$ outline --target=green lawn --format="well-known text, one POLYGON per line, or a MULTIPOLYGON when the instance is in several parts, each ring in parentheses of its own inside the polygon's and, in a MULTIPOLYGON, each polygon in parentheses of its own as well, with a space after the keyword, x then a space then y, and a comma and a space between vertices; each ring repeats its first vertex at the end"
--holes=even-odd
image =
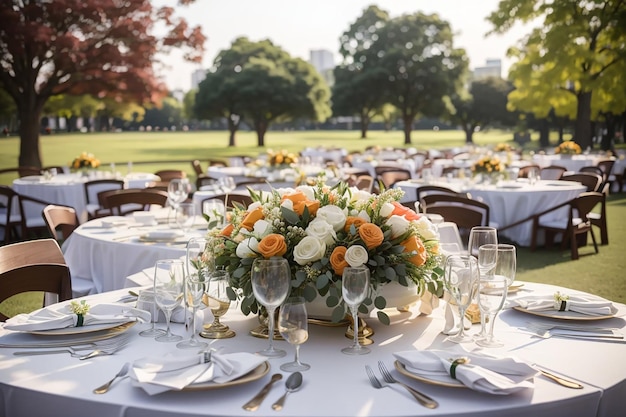
MULTIPOLYGON (((41 140, 42 157, 45 165, 66 165, 82 151, 93 152, 105 165, 102 169, 108 169, 108 162, 117 162, 119 170, 124 171, 126 162, 161 160, 223 159, 229 156, 242 154, 255 155, 264 150, 256 147, 256 136, 251 132, 242 132, 237 135, 237 148, 227 148, 227 132, 155 132, 151 133, 110 133, 59 135, 43 136, 41 140)), ((555 284, 593 293, 626 304, 626 279, 623 272, 626 235, 626 193, 610 195, 608 205, 609 245, 600 247, 600 253, 596 255, 590 245, 581 249, 581 258, 576 261, 570 260, 569 251, 539 249, 532 254, 528 248, 518 248, 518 280, 555 284)), ((299 131, 295 132, 269 132, 266 138, 267 148, 297 151, 307 146, 345 147, 349 150, 360 150, 372 145, 403 147, 403 137, 401 132, 370 132, 368 139, 360 139, 357 131, 299 131)), ((413 133, 413 146, 418 149, 445 148, 464 145, 464 134, 459 131, 419 131, 413 133)), ((16 167, 19 149, 19 139, 12 137, 0 139, 0 168, 16 167)), ((0 304, 0 310, 5 312, 30 311, 39 306, 40 298, 37 294, 24 296, 0 304)), ((477 133, 474 140, 477 145, 492 144, 511 140, 512 134, 500 132, 477 133)), ((143 165, 136 170, 154 172, 163 165, 143 165)), ((191 165, 186 162, 172 165, 188 171, 189 175, 193 176, 191 165)), ((0 184, 10 184, 14 175, 0 176, 0 184)), ((531 150, 537 143, 531 141, 526 150, 531 150)))

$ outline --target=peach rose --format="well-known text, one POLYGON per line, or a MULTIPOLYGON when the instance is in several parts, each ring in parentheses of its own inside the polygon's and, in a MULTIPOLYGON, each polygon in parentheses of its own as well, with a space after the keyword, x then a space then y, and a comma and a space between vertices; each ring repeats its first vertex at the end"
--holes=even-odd
POLYGON ((394 205, 394 209, 391 215, 395 215, 404 216, 407 220, 411 221, 418 220, 422 217, 413 210, 405 206, 398 202, 395 201, 391 203, 394 205))
POLYGON ((384 241, 384 236, 382 230, 376 225, 372 223, 364 223, 358 228, 358 232, 360 237, 363 241, 368 249, 372 249, 377 247, 384 241))
POLYGON ((336 246, 330 256, 329 260, 334 271, 338 275, 342 275, 345 267, 350 266, 345 259, 345 255, 347 248, 343 246, 336 246))
POLYGON ((367 222, 363 219, 363 218, 355 216, 349 216, 346 218, 346 222, 344 227, 344 231, 348 233, 350 231, 350 227, 354 224, 355 228, 357 229, 363 224, 367 222))
POLYGON ((234 229, 234 225, 233 224, 229 224, 225 226, 220 233, 221 236, 230 237, 234 229))
POLYGON ((316 200, 310 201, 312 200, 304 200, 306 201, 294 202, 293 206, 294 210, 298 215, 302 215, 304 212, 304 208, 308 206, 308 210, 311 215, 315 215, 320 206, 320 202, 316 200))
POLYGON ((257 221, 264 218, 262 207, 257 207, 257 208, 247 213, 241 224, 241 227, 249 231, 253 230, 254 225, 257 221))
POLYGON ((400 244, 405 247, 404 251, 405 253, 409 252, 413 252, 412 256, 408 258, 408 261, 417 266, 421 266, 426 262, 427 256, 426 248, 420 239, 416 236, 411 236, 400 244))
POLYGON ((257 250, 264 258, 269 258, 273 256, 282 256, 286 253, 287 247, 284 236, 277 234, 270 234, 266 236, 259 242, 257 250))

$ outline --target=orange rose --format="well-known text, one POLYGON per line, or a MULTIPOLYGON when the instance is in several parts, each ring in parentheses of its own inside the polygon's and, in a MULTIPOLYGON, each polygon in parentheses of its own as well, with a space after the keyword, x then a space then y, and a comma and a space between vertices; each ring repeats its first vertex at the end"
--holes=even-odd
POLYGON ((247 213, 241 224, 241 228, 242 227, 249 231, 253 230, 255 222, 264 218, 262 207, 258 207, 252 211, 247 213))
POLYGON ((234 225, 233 224, 229 224, 225 227, 224 227, 220 233, 221 236, 230 237, 234 229, 234 225))
POLYGON ((405 247, 404 251, 405 253, 409 252, 413 252, 412 256, 408 258, 408 261, 417 266, 421 266, 426 262, 427 256, 426 249, 424 245, 420 239, 416 236, 411 236, 400 244, 405 247))
POLYGON ((287 247, 284 236, 277 234, 269 234, 262 239, 259 243, 257 249, 260 254, 265 258, 269 258, 273 256, 282 256, 287 252, 287 247))
POLYGON ((405 206, 398 202, 394 201, 392 203, 395 207, 392 213, 392 215, 404 216, 408 221, 418 220, 422 217, 413 210, 405 206))
POLYGON ((363 223, 358 229, 359 235, 365 244, 368 249, 372 249, 379 246, 384 240, 384 236, 382 230, 376 225, 372 223, 363 223))
POLYGON ((316 200, 313 201, 309 200, 304 200, 306 201, 302 201, 294 202, 293 207, 294 211, 299 215, 302 215, 304 212, 304 207, 308 207, 309 212, 311 215, 315 215, 320 206, 320 202, 316 200))
POLYGON ((348 262, 345 259, 345 255, 347 248, 343 246, 338 246, 334 248, 334 249, 329 259, 331 265, 335 273, 340 276, 342 275, 345 267, 349 266, 348 262))
POLYGON ((348 233, 350 231, 351 225, 354 225, 358 229, 361 225, 365 223, 365 221, 363 218, 355 216, 349 216, 346 218, 346 222, 344 227, 344 231, 348 233))
POLYGON ((281 202, 287 200, 291 200, 294 204, 298 202, 302 202, 306 201, 306 196, 301 190, 297 190, 292 193, 286 194, 282 196, 281 201, 281 202))

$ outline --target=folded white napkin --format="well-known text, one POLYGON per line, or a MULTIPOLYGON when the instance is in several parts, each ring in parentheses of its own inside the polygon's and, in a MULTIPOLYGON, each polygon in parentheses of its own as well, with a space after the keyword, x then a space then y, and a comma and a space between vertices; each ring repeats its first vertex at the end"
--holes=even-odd
POLYGON ((507 395, 521 390, 534 388, 533 377, 539 373, 529 365, 513 357, 499 357, 467 352, 459 346, 455 349, 446 351, 440 350, 433 350, 423 351, 413 350, 394 353, 395 357, 404 365, 407 371, 426 378, 436 378, 436 380, 449 379, 452 383, 451 371, 452 361, 462 357, 467 357, 470 361, 465 364, 458 364, 455 369, 456 380, 474 390, 499 395, 507 395))
POLYGON ((510 306, 518 306, 531 311, 571 311, 586 315, 597 316, 615 315, 618 310, 611 301, 596 296, 588 295, 573 295, 563 302, 555 300, 554 294, 540 294, 516 298, 509 301, 510 306))
POLYGON ((243 376, 263 363, 267 358, 250 353, 241 352, 226 354, 211 353, 210 362, 205 363, 205 353, 195 354, 184 354, 181 350, 163 356, 142 358, 132 363, 131 369, 129 373, 134 385, 140 387, 150 395, 153 395, 170 390, 181 390, 193 383, 213 382, 217 384, 229 382, 243 376))
MULTIPOLYGON (((4 326, 5 329, 17 331, 39 331, 75 327, 78 320, 78 316, 72 312, 69 304, 56 305, 42 309, 30 314, 20 314, 7 320, 4 326)), ((83 322, 83 326, 106 324, 124 323, 132 321, 149 322, 151 317, 150 312, 136 308, 129 307, 128 305, 122 303, 118 304, 97 304, 90 307, 88 312, 84 315, 83 322)))
POLYGON ((180 237, 184 237, 184 233, 180 230, 174 229, 160 229, 158 230, 154 230, 149 232, 142 236, 146 239, 175 239, 180 237))

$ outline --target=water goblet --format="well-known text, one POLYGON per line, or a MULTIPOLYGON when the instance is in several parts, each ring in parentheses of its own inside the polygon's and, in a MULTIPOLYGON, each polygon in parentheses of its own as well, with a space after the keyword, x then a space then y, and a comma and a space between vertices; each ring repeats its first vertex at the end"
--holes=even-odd
POLYGON ((164 335, 157 336, 155 340, 162 342, 172 342, 182 340, 182 336, 173 334, 170 328, 170 324, 172 312, 180 305, 184 296, 183 280, 184 278, 183 265, 183 261, 179 259, 168 259, 166 260, 158 260, 155 265, 154 282, 154 290, 156 305, 163 311, 166 321, 166 331, 164 335))
MULTIPOLYGON (((484 262, 487 258, 483 259, 482 265, 479 256, 479 251, 480 247, 486 244, 498 244, 497 232, 496 228, 485 226, 476 226, 471 229, 468 241, 468 254, 478 258, 479 265, 478 265, 481 276, 484 276, 495 264, 495 258, 492 264, 488 264, 484 262)), ((481 328, 479 333, 475 337, 477 340, 484 337, 486 333, 486 328, 485 317, 481 316, 481 328)))
POLYGON ((345 267, 342 277, 342 298, 349 308, 354 322, 353 326, 354 336, 353 344, 341 350, 345 354, 359 355, 369 353, 370 349, 360 345, 358 337, 358 307, 365 299, 369 290, 369 285, 370 273, 367 267, 362 266, 360 267, 345 267))
POLYGON ((191 271, 186 272, 184 280, 184 284, 185 304, 186 308, 191 308, 192 312, 191 323, 191 335, 190 339, 178 343, 176 347, 186 349, 202 349, 207 347, 208 343, 200 341, 196 338, 196 313, 198 308, 202 302, 205 293, 208 280, 208 270, 204 265, 191 271))
POLYGON ((180 179, 172 179, 168 184, 167 190, 169 202, 174 211, 174 216, 176 219, 176 213, 180 204, 184 202, 187 198, 190 191, 190 185, 188 179, 180 179))
POLYGON ((278 319, 278 328, 280 333, 291 345, 295 345, 295 354, 294 361, 285 363, 280 366, 280 369, 288 372, 303 371, 310 369, 310 365, 300 362, 300 345, 308 340, 308 319, 304 297, 293 297, 286 300, 280 308, 278 319))
POLYGON ((195 222, 195 203, 180 203, 175 217, 177 226, 185 233, 189 232, 195 222))
POLYGON ((223 200, 217 199, 209 199, 202 202, 202 212, 204 217, 207 221, 210 229, 211 228, 215 227, 220 228, 224 226, 226 218, 226 210, 225 205, 223 200))
POLYGON ((286 351, 274 348, 273 342, 274 338, 274 325, 275 327, 274 313, 277 307, 281 305, 288 296, 291 284, 290 268, 287 260, 283 258, 274 257, 267 259, 262 259, 258 258, 254 260, 251 271, 251 280, 253 293, 257 301, 266 309, 268 317, 269 339, 269 348, 256 353, 272 358, 286 356, 286 351))
POLYGON ((461 343, 470 341, 473 339, 464 333, 464 320, 465 312, 473 297, 479 280, 479 275, 477 259, 473 256, 469 255, 451 255, 446 260, 444 271, 444 282, 446 289, 458 306, 461 323, 459 333, 453 336, 448 337, 447 340, 456 343, 461 343))
POLYGON ((144 290, 140 291, 138 296, 137 303, 137 308, 151 312, 151 323, 150 328, 140 331, 139 335, 143 337, 154 337, 165 334, 165 330, 156 328, 155 324, 158 320, 158 313, 159 311, 156 304, 154 293, 152 289, 148 290, 144 290))
POLYGON ((483 338, 476 340, 477 345, 484 347, 500 347, 504 345, 502 342, 495 339, 493 333, 494 325, 496 316, 502 308, 506 297, 507 287, 507 281, 505 277, 498 275, 488 275, 480 278, 478 289, 478 305, 480 310, 481 316, 486 316, 489 326, 489 330, 483 338))
POLYGON ((231 301, 228 295, 227 290, 229 286, 229 275, 227 271, 223 270, 214 270, 209 274, 209 278, 205 301, 213 314, 214 320, 205 330, 200 333, 201 337, 212 339, 220 339, 235 337, 235 332, 219 321, 227 312, 230 306, 231 301))

